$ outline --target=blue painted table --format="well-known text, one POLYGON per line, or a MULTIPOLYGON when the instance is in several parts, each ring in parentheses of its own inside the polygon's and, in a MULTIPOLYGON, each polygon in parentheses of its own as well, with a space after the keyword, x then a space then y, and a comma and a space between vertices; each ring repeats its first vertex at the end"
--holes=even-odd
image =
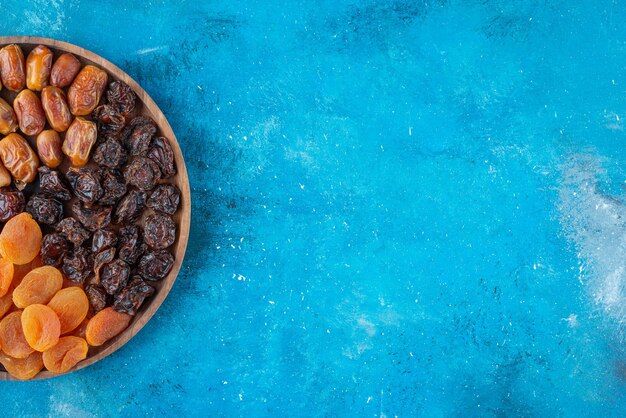
POLYGON ((519 1, 439 0, 234 2, 225 0, 128 2, 124 1, 4 0, 0 34, 45 36, 75 43, 108 58, 133 76, 160 105, 180 140, 190 173, 193 201, 193 223, 187 257, 176 286, 153 320, 126 346, 94 367, 49 381, 0 384, 0 415, 5 416, 368 416, 619 416, 626 406, 626 355, 623 343, 626 313, 625 186, 626 8, 614 1, 519 1))

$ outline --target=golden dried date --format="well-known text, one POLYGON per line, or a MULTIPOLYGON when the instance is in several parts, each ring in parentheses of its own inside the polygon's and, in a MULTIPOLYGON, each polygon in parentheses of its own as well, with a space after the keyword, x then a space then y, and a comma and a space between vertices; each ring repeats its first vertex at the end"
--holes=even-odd
POLYGON ((57 132, 62 132, 67 130, 72 120, 72 116, 70 112, 65 93, 60 88, 52 86, 46 86, 41 93, 41 102, 50 126, 57 132))
POLYGON ((30 90, 41 91, 44 87, 48 85, 48 80, 50 75, 53 57, 53 53, 46 46, 38 45, 29 54, 26 60, 26 85, 30 90))
POLYGON ((39 161, 37 156, 28 143, 23 137, 16 133, 11 133, 0 141, 0 158, 2 162, 12 175, 15 180, 18 189, 23 188, 27 182, 29 183, 36 179, 39 161))
POLYGON ((17 117, 12 107, 7 102, 0 98, 0 132, 2 135, 6 135, 17 130, 18 124, 17 117))
POLYGON ((0 187, 6 187, 10 185, 11 183, 11 176, 9 172, 4 166, 4 165, 0 164, 0 187))
POLYGON ((19 91, 23 89, 25 85, 25 64, 23 52, 19 46, 14 44, 6 46, 0 50, 0 76, 5 87, 10 90, 15 91, 19 91))
POLYGON ((62 142, 58 133, 54 130, 51 129, 42 131, 37 137, 36 146, 39 157, 42 163, 51 168, 57 168, 61 163, 63 158, 62 147, 62 142))
POLYGON ((107 76, 106 72, 92 65, 87 65, 80 71, 69 88, 68 93, 69 103, 72 114, 79 116, 87 115, 93 111, 97 105, 106 87, 107 80, 107 76))
POLYGON ((38 96, 31 90, 25 89, 16 96, 13 103, 20 129, 23 133, 29 136, 33 136, 39 134, 44 128, 46 121, 45 113, 38 96))
POLYGON ((74 166, 83 166, 88 162, 91 149, 96 141, 97 135, 97 131, 96 124, 81 117, 76 117, 68 129, 62 146, 62 150, 70 159, 74 166))
POLYGON ((64 53, 58 57, 51 70, 50 81, 51 85, 62 88, 69 86, 79 72, 81 65, 78 59, 70 53, 64 53))

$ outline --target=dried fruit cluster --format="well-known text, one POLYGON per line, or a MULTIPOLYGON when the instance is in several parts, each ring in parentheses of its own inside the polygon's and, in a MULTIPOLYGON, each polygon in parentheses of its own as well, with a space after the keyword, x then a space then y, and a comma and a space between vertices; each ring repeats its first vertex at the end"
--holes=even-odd
POLYGON ((181 193, 176 185, 167 181, 177 174, 174 155, 169 139, 158 135, 158 127, 150 117, 135 116, 136 96, 131 87, 120 81, 108 82, 108 73, 92 65, 83 66, 71 53, 62 54, 55 61, 52 51, 41 45, 32 50, 26 60, 19 45, 8 45, 0 50, 0 86, 17 93, 12 106, 0 98, 0 133, 6 136, 0 142, 0 222, 5 223, 0 236, 0 362, 8 372, 21 379, 33 378, 43 366, 56 373, 65 373, 88 355, 88 346, 101 345, 124 330, 145 301, 156 292, 154 284, 167 276, 174 265, 174 257, 167 249, 175 243, 177 228, 172 217, 180 206, 181 193))

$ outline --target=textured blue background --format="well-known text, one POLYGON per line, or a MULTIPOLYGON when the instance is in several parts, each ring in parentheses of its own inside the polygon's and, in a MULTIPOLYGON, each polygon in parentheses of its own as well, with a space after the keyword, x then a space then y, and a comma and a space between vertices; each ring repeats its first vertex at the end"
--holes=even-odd
POLYGON ((626 312, 625 183, 626 6, 620 1, 389 0, 385 1, 149 1, 2 0, 0 35, 44 35, 78 44, 111 60, 137 80, 161 107, 179 138, 189 169, 193 200, 191 239, 182 273, 162 308, 140 334, 118 352, 91 368, 47 382, 0 383, 1 416, 187 416, 195 414, 234 416, 619 416, 626 406, 626 356, 623 343, 626 312))

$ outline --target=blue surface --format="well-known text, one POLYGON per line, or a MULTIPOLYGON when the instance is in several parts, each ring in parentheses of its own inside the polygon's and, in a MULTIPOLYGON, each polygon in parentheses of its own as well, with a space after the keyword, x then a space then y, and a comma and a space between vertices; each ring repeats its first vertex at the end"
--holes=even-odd
POLYGON ((626 7, 616 1, 284 1, 155 1, 133 7, 122 1, 4 0, 0 33, 48 36, 81 45, 113 61, 143 85, 165 113, 180 140, 190 174, 193 199, 192 235, 181 276, 157 315, 133 341, 94 367, 47 382, 0 383, 1 416, 263 416, 623 416, 626 405, 626 355, 623 342, 626 317, 625 100, 626 7))

